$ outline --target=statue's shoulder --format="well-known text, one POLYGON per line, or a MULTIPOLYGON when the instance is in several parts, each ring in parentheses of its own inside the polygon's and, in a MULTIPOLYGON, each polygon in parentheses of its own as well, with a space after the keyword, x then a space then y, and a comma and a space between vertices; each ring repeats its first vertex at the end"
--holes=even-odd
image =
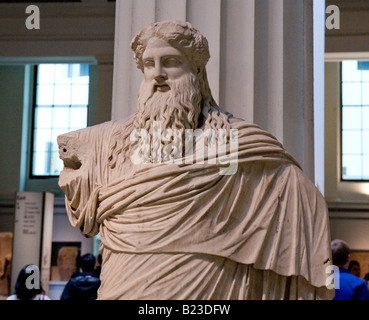
POLYGON ((133 114, 132 116, 126 119, 114 120, 107 121, 102 123, 91 126, 73 131, 58 136, 58 142, 59 144, 64 141, 76 140, 83 141, 86 143, 96 141, 96 139, 104 139, 104 141, 108 141, 111 136, 127 131, 135 118, 133 114))
POLYGON ((232 129, 238 129, 238 138, 239 152, 240 156, 244 153, 241 151, 245 150, 245 154, 251 154, 255 155, 257 154, 263 156, 263 160, 267 156, 273 155, 272 158, 275 159, 279 158, 280 159, 288 160, 288 162, 294 164, 300 168, 300 166, 296 160, 290 155, 283 145, 274 135, 267 131, 263 129, 257 124, 250 123, 242 119, 231 116, 229 119, 230 124, 232 129))
POLYGON ((276 142, 278 142, 277 138, 274 135, 260 127, 259 125, 252 123, 249 122, 241 118, 233 117, 235 116, 230 116, 229 118, 229 122, 231 126, 232 129, 237 129, 239 132, 239 136, 244 136, 255 137, 262 137, 266 138, 271 141, 276 142))
POLYGON ((131 126, 135 118, 135 115, 133 115, 128 118, 124 119, 114 120, 107 121, 87 128, 85 129, 88 129, 96 131, 109 131, 110 133, 114 132, 118 130, 120 131, 125 130, 131 126))

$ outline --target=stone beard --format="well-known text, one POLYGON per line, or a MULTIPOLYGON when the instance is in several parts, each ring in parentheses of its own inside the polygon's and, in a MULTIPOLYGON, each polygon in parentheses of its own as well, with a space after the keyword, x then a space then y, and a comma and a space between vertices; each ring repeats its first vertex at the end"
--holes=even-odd
MULTIPOLYGON (((154 83, 147 83, 144 79, 140 87, 137 106, 137 114, 134 129, 144 129, 149 133, 149 137, 145 136, 141 136, 140 141, 132 143, 131 148, 136 147, 141 148, 144 162, 157 162, 160 160, 167 161, 171 158, 178 158, 183 154, 185 143, 184 139, 185 135, 185 129, 190 129, 195 130, 198 124, 198 120, 201 110, 201 97, 198 77, 190 73, 179 79, 165 82, 171 88, 167 92, 161 92, 156 90, 157 85, 154 83), (177 131, 180 135, 174 135, 164 140, 156 141, 152 140, 155 136, 161 137, 169 128, 177 131), (155 121, 159 121, 161 125, 159 134, 154 136, 154 129, 153 125, 155 121), (159 159, 158 149, 161 147, 162 152, 162 159, 159 159), (143 146, 151 146, 150 150, 143 150, 143 146), (151 139, 151 142, 146 140, 151 139)), ((125 142, 130 144, 130 141, 125 142)))

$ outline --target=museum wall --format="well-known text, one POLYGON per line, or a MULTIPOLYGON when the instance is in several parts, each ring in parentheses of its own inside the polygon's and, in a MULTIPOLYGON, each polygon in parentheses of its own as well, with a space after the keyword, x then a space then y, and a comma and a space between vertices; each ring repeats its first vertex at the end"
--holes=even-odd
POLYGON ((369 183, 359 182, 343 182, 340 178, 340 74, 339 62, 343 59, 364 60, 369 60, 369 2, 360 0, 343 0, 337 1, 327 0, 326 5, 337 5, 340 10, 340 29, 326 30, 326 36, 325 91, 325 165, 325 194, 329 207, 330 214, 331 234, 332 238, 340 238, 348 241, 353 250, 369 250, 369 183))
POLYGON ((369 48, 369 21, 368 17, 369 9, 369 2, 365 0, 326 0, 326 6, 333 5, 339 6, 340 14, 340 28, 338 29, 326 30, 326 42, 325 49, 326 53, 337 53, 368 52, 369 48))
POLYGON ((14 196, 15 192, 19 190, 20 172, 21 146, 22 131, 23 99, 24 75, 24 66, 8 66, 0 65, 0 89, 1 87, 0 102, 1 113, 0 122, 0 150, 2 150, 0 161, 0 187, 1 197, 9 197, 14 196))
POLYGON ((72 227, 69 222, 64 207, 64 200, 56 179, 45 181, 24 181, 24 177, 27 173, 21 170, 21 159, 28 153, 27 149, 22 148, 22 130, 24 111, 24 92, 25 70, 26 66, 41 63, 75 62, 84 61, 90 64, 90 94, 88 120, 88 125, 98 124, 111 119, 111 110, 114 46, 115 3, 103 1, 75 3, 37 3, 40 10, 40 29, 28 30, 25 26, 25 20, 28 15, 24 12, 29 3, 0 3, 0 136, 0 145, 2 152, 0 159, 0 232, 13 231, 15 192, 20 191, 50 191, 56 195, 53 229, 53 242, 81 242, 81 253, 93 252, 93 239, 83 237, 78 230, 72 227))
MULTIPOLYGON (((21 67, 38 63, 86 61, 92 63, 90 67, 90 95, 88 121, 88 125, 98 124, 111 119, 112 79, 113 71, 115 3, 102 1, 77 3, 39 3, 41 25, 39 30, 28 30, 25 26, 25 10, 27 3, 2 3, 0 13, 0 61, 2 88, 0 104, 2 116, 1 124, 2 141, 2 149, 9 152, 2 154, 1 165, 0 199, 8 198, 21 188, 20 183, 21 176, 20 167, 21 152, 27 152, 27 150, 21 150, 24 84, 25 75, 21 67)), ((47 191, 35 186, 29 186, 24 189, 32 188, 32 191, 47 191)), ((56 194, 57 191, 48 186, 48 190, 56 194)))

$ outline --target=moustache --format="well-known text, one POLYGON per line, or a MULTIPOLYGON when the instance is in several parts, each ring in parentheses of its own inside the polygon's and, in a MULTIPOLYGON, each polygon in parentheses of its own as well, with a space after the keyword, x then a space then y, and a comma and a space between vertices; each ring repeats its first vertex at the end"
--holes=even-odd
POLYGON ((159 82, 155 80, 154 80, 150 82, 148 82, 142 81, 139 92, 139 96, 141 96, 141 102, 142 102, 144 106, 155 94, 164 93, 168 93, 170 92, 172 88, 172 84, 168 81, 161 81, 159 82))

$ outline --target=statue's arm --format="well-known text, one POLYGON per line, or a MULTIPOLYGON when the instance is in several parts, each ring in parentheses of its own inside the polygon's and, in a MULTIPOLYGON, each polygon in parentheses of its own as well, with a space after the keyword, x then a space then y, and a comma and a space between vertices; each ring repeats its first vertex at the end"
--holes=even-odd
POLYGON ((101 188, 109 185, 112 175, 110 158, 112 147, 115 141, 119 141, 121 132, 131 132, 127 129, 127 125, 132 124, 134 117, 125 120, 109 121, 101 124, 82 129, 58 136, 59 154, 64 163, 64 167, 59 176, 59 185, 62 191, 65 193, 66 207, 70 221, 72 225, 81 229, 84 234, 97 233, 98 227, 96 220, 97 210, 99 206, 99 195, 101 188))
POLYGON ((96 201, 98 189, 95 185, 96 175, 94 165, 94 160, 98 152, 91 136, 91 130, 87 128, 62 135, 58 137, 59 155, 65 165, 59 176, 59 185, 65 196, 65 203, 70 223, 75 227, 80 229, 83 234, 92 235, 98 233, 98 225, 96 221, 96 215, 97 203, 96 201), (90 205, 92 201, 95 205, 94 210, 91 210, 90 205))

